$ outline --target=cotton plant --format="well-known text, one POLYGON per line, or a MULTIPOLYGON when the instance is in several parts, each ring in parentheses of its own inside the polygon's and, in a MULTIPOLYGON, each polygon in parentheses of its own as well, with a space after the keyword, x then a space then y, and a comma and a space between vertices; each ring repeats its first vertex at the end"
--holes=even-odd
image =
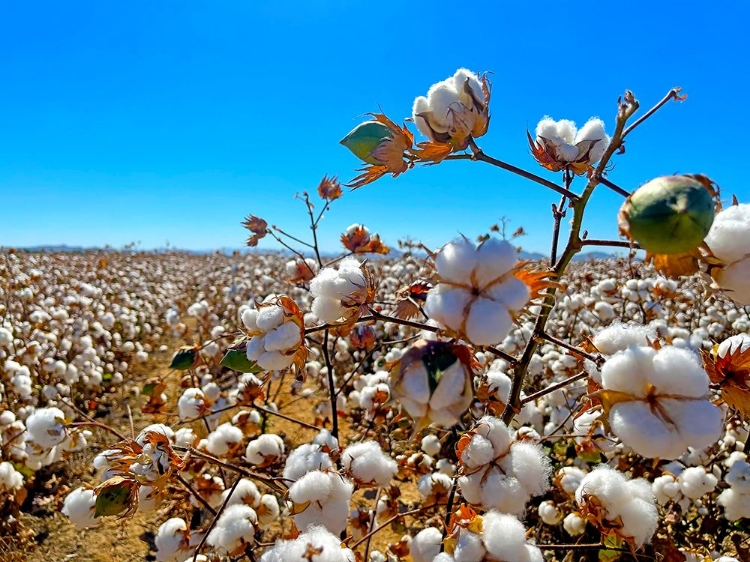
POLYGON ((337 268, 329 267, 322 269, 311 282, 310 287, 311 294, 314 298, 312 305, 312 311, 322 322, 337 323, 346 323, 354 321, 365 312, 374 299, 376 289, 374 280, 367 267, 354 257, 342 259, 337 268))
POLYGON ((715 285, 720 289, 724 291, 728 298, 742 305, 750 304, 750 253, 750 245, 746 244, 750 233, 750 204, 737 204, 729 207, 716 214, 712 226, 705 239, 705 243, 719 263, 709 271, 715 285))

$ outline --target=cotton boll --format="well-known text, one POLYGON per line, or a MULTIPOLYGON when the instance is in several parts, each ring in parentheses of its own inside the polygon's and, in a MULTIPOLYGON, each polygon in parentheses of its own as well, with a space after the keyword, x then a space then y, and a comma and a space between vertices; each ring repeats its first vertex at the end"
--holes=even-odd
POLYGON ((341 301, 333 297, 319 296, 315 298, 312 304, 312 311, 322 322, 335 322, 344 316, 345 312, 341 305, 341 301))
POLYGON ((309 558, 310 550, 325 553, 324 558, 318 554, 316 562, 355 562, 355 555, 350 549, 342 547, 340 538, 332 534, 322 526, 311 526, 297 538, 293 540, 277 540, 272 548, 266 551, 260 558, 260 562, 300 562, 309 558))
MULTIPOLYGON (((255 483, 247 478, 241 478, 235 489, 228 501, 227 505, 244 504, 256 509, 260 505, 261 499, 261 495, 255 483)), ((222 502, 225 501, 231 490, 225 490, 221 496, 222 502)))
POLYGON ((699 498, 713 491, 718 483, 718 479, 713 474, 707 473, 704 467, 691 467, 684 470, 680 475, 678 479, 680 486, 681 492, 687 497, 694 500, 699 498))
POLYGON ((226 507, 207 538, 208 544, 232 554, 243 548, 245 544, 252 543, 255 530, 254 525, 258 523, 255 511, 247 505, 241 504, 236 504, 226 507))
POLYGON ((556 480, 563 491, 571 495, 575 493, 584 477, 586 476, 587 472, 575 466, 571 466, 569 467, 563 467, 557 472, 556 480))
POLYGON ((670 347, 664 347, 656 353, 653 360, 654 372, 651 381, 658 389, 660 393, 676 393, 683 397, 700 398, 708 393, 709 380, 696 355, 687 350, 670 347))
POLYGON ((478 264, 479 254, 473 244, 469 241, 465 239, 461 239, 447 244, 435 255, 435 266, 439 276, 442 280, 453 283, 463 283, 478 264))
POLYGON ((442 540, 442 532, 438 529, 434 527, 427 527, 418 533, 413 539, 410 546, 410 552, 413 562, 432 562, 439 553, 442 540))
POLYGON ((678 433, 677 429, 664 423, 661 418, 657 417, 646 402, 633 401, 616 404, 610 411, 609 422, 613 432, 639 454, 647 458, 665 458, 672 459, 678 457, 686 450, 687 446, 678 433))
POLYGON ((295 505, 304 506, 301 511, 294 515, 295 524, 300 529, 304 529, 310 526, 323 524, 331 533, 339 533, 346 528, 353 485, 341 475, 334 473, 325 473, 317 471, 311 471, 301 478, 290 487, 288 494, 289 498, 295 505))
POLYGON ((378 444, 372 440, 351 445, 344 450, 341 456, 342 465, 345 471, 360 485, 376 485, 380 487, 388 485, 398 470, 396 462, 384 454, 378 444))
POLYGON ((206 406, 205 396, 202 390, 197 388, 188 388, 183 393, 178 401, 178 408, 180 420, 185 421, 198 418, 204 413, 206 406))
POLYGON ((548 458, 544 453, 540 445, 522 442, 512 444, 511 451, 511 457, 514 474, 529 495, 534 496, 539 495, 545 492, 549 485, 550 463, 548 458))
POLYGON ((670 501, 677 501, 682 497, 680 488, 680 484, 672 474, 664 474, 664 475, 657 477, 652 484, 652 491, 658 503, 663 505, 670 501))
POLYGON ((258 466, 264 467, 277 461, 283 454, 285 449, 283 441, 278 435, 270 434, 262 434, 256 439, 250 442, 246 448, 245 459, 251 464, 258 466))
POLYGON ((425 435, 421 441, 421 450, 430 456, 435 457, 439 454, 441 449, 441 445, 439 439, 435 434, 429 434, 425 435))
POLYGON ((572 512, 565 517, 563 521, 563 527, 568 534, 572 536, 579 536, 585 532, 586 522, 577 512, 572 512))
POLYGON ((0 490, 4 489, 10 491, 21 489, 23 486, 24 479, 22 474, 17 471, 10 462, 4 461, 6 462, 0 462, 0 490))
POLYGON ((412 117, 417 128, 425 137, 431 138, 432 134, 428 125, 424 118, 419 116, 421 114, 430 111, 429 100, 424 96, 420 96, 415 99, 412 110, 412 117))
POLYGON ((461 288, 456 288, 446 284, 438 284, 429 291, 423 308, 426 314, 431 318, 447 326, 460 326, 466 310, 467 310, 471 299, 470 293, 461 288))
POLYGON ((26 420, 26 428, 33 441, 42 447, 48 449, 53 447, 61 442, 65 437, 65 415, 59 408, 42 408, 37 410, 30 416, 26 420))
POLYGON ((649 381, 653 379, 654 366, 653 361, 656 351, 649 347, 643 347, 632 345, 624 350, 616 352, 612 357, 607 360, 601 370, 602 376, 602 386, 607 389, 612 389, 627 393, 640 398, 644 397, 649 381))
POLYGON ((540 503, 538 510, 539 515, 543 522, 548 525, 556 525, 561 521, 563 517, 561 512, 560 512, 552 501, 547 500, 540 503))
POLYGON ((451 126, 450 111, 458 102, 458 93, 454 85, 452 80, 446 80, 433 85, 428 91, 427 97, 432 115, 432 121, 433 127, 443 129, 439 132, 447 132, 451 126))
POLYGON ((168 562, 174 561, 186 555, 189 548, 189 536, 188 527, 184 519, 175 517, 168 520, 161 524, 157 532, 155 539, 156 553, 156 560, 168 562))
POLYGON ((67 494, 61 512, 68 517, 75 526, 80 529, 86 528, 96 524, 96 520, 94 516, 96 497, 93 490, 80 487, 67 494))
POLYGON ((746 494, 740 493, 732 487, 724 490, 718 497, 717 503, 725 508, 724 516, 730 521, 735 521, 744 518, 750 518, 750 494, 746 494))
POLYGON ((316 470, 325 470, 332 467, 333 463, 329 454, 323 451, 320 445, 314 444, 303 444, 292 451, 287 458, 283 473, 284 478, 291 481, 297 481, 308 472, 316 470))
POLYGON ((218 426, 216 430, 210 433, 207 438, 207 443, 206 447, 209 453, 218 457, 226 456, 234 447, 241 443, 243 439, 243 435, 241 430, 233 426, 229 423, 225 423, 218 426))
POLYGON ((594 337, 593 342, 597 349, 606 355, 614 355, 617 351, 626 350, 630 345, 647 346, 647 340, 655 341, 657 337, 655 330, 649 326, 617 323, 610 326, 601 331, 594 337))
POLYGON ((535 135, 538 139, 539 137, 552 140, 558 137, 557 123, 549 116, 545 116, 542 120, 540 120, 536 127, 535 135))
POLYGON ((466 467, 470 469, 476 468, 490 463, 495 456, 495 451, 491 442, 485 437, 479 434, 475 434, 461 453, 461 460, 466 467))
POLYGON ((731 468, 725 477, 726 482, 736 491, 743 494, 750 494, 750 464, 744 460, 736 460, 731 464, 731 468))
POLYGON ((283 307, 277 306, 263 306, 258 311, 256 322, 258 329, 264 332, 269 332, 281 326, 284 319, 283 307))

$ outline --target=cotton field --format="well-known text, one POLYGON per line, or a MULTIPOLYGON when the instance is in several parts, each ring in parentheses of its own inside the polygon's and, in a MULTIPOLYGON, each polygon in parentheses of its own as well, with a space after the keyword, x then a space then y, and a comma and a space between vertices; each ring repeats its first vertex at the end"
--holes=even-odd
POLYGON ((129 253, 58 254, 5 252, 1 267, 2 462, 0 466, 3 536, 23 536, 35 504, 50 504, 79 529, 95 529, 109 518, 148 512, 155 536, 151 551, 156 560, 226 559, 247 555, 254 560, 296 560, 307 551, 316 560, 432 560, 552 560, 564 544, 597 544, 603 535, 611 549, 663 554, 678 549, 687 560, 730 560, 735 539, 746 540, 743 518, 750 516, 750 465, 746 458, 747 429, 740 416, 748 392, 736 357, 750 347, 748 311, 709 289, 701 277, 667 280, 642 263, 625 258, 575 263, 563 281, 547 324, 547 336, 531 359, 519 409, 509 424, 501 419, 512 388, 512 362, 533 335, 536 306, 528 288, 516 276, 491 285, 516 265, 511 249, 499 240, 478 248, 465 241, 448 244, 432 259, 418 254, 364 262, 354 256, 321 269, 304 282, 295 275, 299 257, 253 254, 243 256, 129 253), (461 271, 481 268, 484 254, 494 256, 477 286, 490 284, 505 308, 480 312, 498 323, 470 321, 482 299, 466 306, 461 271), (134 428, 108 415, 116 402, 127 402, 134 428), (38 480, 52 474, 65 479, 51 491, 38 480), (422 308, 438 321, 418 326, 422 308), (70 462, 78 471, 59 469, 70 462))

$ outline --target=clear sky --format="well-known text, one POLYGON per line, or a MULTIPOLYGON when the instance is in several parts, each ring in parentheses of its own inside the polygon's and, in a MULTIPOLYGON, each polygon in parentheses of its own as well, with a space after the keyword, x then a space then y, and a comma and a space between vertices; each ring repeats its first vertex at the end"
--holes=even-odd
MULTIPOLYGON (((747 105, 750 47, 747 39, 750 3, 740 0, 719 2, 495 1, 448 2, 364 1, 70 2, 6 2, 0 9, 0 247, 51 244, 120 246, 138 240, 145 249, 170 245, 191 250, 241 246, 246 235, 239 222, 250 212, 303 237, 309 234, 297 192, 314 189, 324 173, 350 180, 360 162, 337 142, 369 112, 381 108, 397 122, 410 115, 413 99, 460 67, 492 72, 491 131, 479 141, 487 153, 555 180, 532 160, 524 133, 546 114, 583 123, 591 116, 600 116, 612 131, 617 97, 629 87, 647 108, 678 84, 689 95, 687 102, 670 104, 631 136, 609 179, 630 190, 656 176, 679 172, 702 172, 719 182, 727 199, 733 193, 750 203, 745 132, 750 129, 747 105)), ((547 251, 555 193, 480 162, 457 161, 410 171, 397 179, 386 178, 338 199, 321 224, 321 243, 325 250, 336 251, 338 235, 351 223, 363 222, 391 245, 407 234, 435 248, 462 233, 473 238, 504 215, 530 234, 520 241, 526 250, 547 251)), ((585 226, 593 237, 616 237, 616 214, 622 199, 600 187, 588 209, 585 226)))

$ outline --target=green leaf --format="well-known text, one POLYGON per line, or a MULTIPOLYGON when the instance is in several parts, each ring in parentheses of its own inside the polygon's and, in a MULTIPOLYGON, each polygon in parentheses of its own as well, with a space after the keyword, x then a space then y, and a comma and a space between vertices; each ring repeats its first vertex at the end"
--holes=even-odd
POLYGON ((190 368, 195 360, 196 354, 196 350, 193 348, 185 348, 177 351, 173 357, 170 366, 171 369, 182 370, 186 370, 190 368))
POLYGON ((102 380, 104 381, 108 381, 112 380, 113 375, 110 373, 104 373, 102 376, 102 380))
POLYGON ((144 386, 142 392, 140 393, 144 396, 149 396, 149 397, 153 395, 155 386, 156 386, 156 383, 149 383, 144 386))
POLYGON ((113 477, 105 482, 96 489, 95 517, 118 515, 130 508, 136 500, 135 494, 136 484, 134 481, 125 479, 121 477, 113 477))
POLYGON ((220 365, 241 373, 249 373, 256 374, 264 371, 256 363, 248 359, 245 351, 243 350, 229 349, 221 360, 220 365))

